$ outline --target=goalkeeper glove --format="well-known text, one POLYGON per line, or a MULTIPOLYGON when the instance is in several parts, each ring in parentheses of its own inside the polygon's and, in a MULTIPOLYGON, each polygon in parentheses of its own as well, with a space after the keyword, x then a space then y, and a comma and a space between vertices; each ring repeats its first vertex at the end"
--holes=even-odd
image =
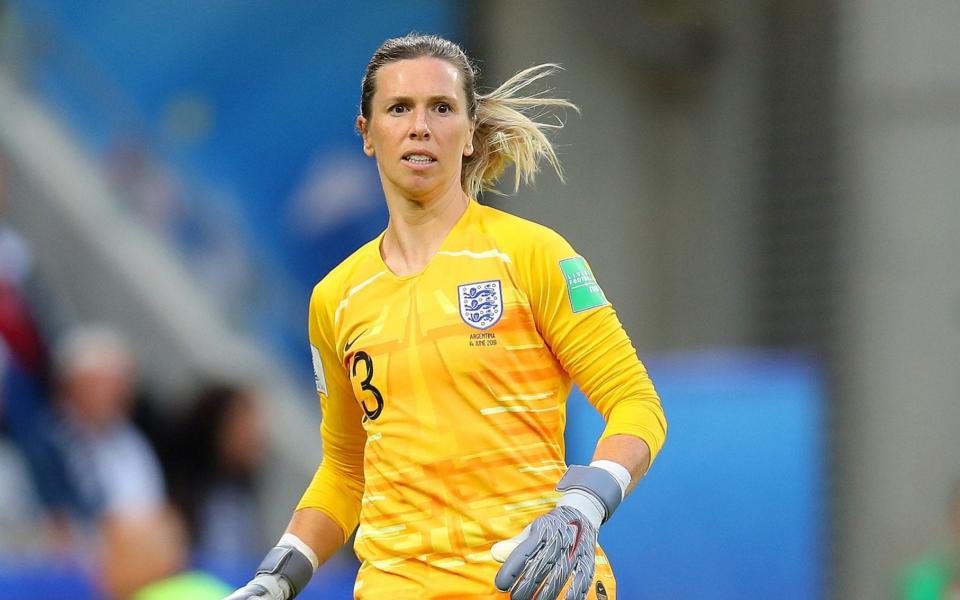
POLYGON ((572 574, 573 579, 564 600, 585 600, 594 575, 597 532, 601 524, 608 520, 622 500, 630 481, 629 472, 622 466, 611 461, 596 461, 589 466, 571 466, 555 488, 563 493, 555 508, 535 520, 517 536, 494 545, 491 551, 497 561, 503 563, 495 578, 496 588, 503 592, 510 591, 510 600, 555 599, 572 574))
POLYGON ((257 570, 254 579, 228 596, 223 600, 289 600, 295 597, 308 583, 317 567, 318 562, 315 553, 295 535, 288 533, 283 535, 277 545, 267 553, 257 570))

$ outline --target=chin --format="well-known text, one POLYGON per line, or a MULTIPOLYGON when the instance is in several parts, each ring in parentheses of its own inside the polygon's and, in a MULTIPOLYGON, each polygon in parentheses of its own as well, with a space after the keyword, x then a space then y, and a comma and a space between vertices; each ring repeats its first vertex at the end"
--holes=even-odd
POLYGON ((436 182, 421 179, 412 183, 411 185, 402 186, 398 189, 409 199, 418 201, 434 194, 441 188, 434 183, 436 182))

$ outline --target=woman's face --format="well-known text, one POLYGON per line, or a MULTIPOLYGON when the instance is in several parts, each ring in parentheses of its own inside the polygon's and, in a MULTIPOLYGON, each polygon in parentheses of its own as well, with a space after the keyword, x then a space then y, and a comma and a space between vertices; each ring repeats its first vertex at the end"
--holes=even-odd
POLYGON ((385 193, 396 192, 409 199, 423 199, 445 193, 453 186, 459 189, 463 157, 473 153, 471 141, 475 125, 468 116, 462 75, 454 65, 442 59, 423 57, 387 63, 376 74, 376 89, 370 105, 370 118, 358 117, 358 126, 363 134, 365 154, 376 158, 385 193))

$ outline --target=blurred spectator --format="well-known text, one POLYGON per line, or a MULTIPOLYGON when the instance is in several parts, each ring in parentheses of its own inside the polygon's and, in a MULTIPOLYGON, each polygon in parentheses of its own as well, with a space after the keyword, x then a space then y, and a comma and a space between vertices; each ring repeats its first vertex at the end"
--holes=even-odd
MULTIPOLYGON (((29 465, 29 472, 40 500, 49 515, 60 515, 75 495, 67 476, 63 458, 51 438, 52 417, 48 400, 49 370, 49 357, 44 337, 34 317, 39 298, 49 296, 37 287, 33 272, 33 255, 27 241, 1 219, 6 209, 8 188, 5 165, 0 158, 0 338, 7 352, 7 363, 0 383, 5 397, 4 418, 7 431, 29 465)), ((55 532, 63 528, 54 527, 49 530, 55 532)))
MULTIPOLYGON (((39 520, 38 502, 28 472, 25 460, 18 449, 0 434, 0 552, 22 554, 24 550, 36 547, 39 541, 37 533, 39 520)), ((0 380, 5 380, 10 362, 9 354, 2 339, 0 339, 0 380)), ((0 424, 4 413, 4 392, 0 389, 0 424)))
POLYGON ((896 599, 901 600, 960 600, 960 480, 954 484, 949 500, 948 515, 950 542, 946 548, 926 555, 907 565, 899 574, 896 586, 896 599))
POLYGON ((202 556, 224 561, 249 559, 249 554, 264 545, 259 528, 259 507, 255 492, 255 478, 263 459, 264 433, 251 389, 217 382, 202 389, 189 412, 177 427, 177 446, 171 450, 171 466, 172 497, 187 519, 195 550, 202 556))
POLYGON ((83 327, 68 334, 57 347, 55 358, 57 380, 58 438, 66 458, 70 475, 80 493, 79 512, 89 518, 104 513, 135 514, 156 509, 165 503, 165 490, 159 463, 147 440, 130 422, 134 388, 134 360, 125 340, 113 330, 102 327, 83 327))
POLYGON ((77 494, 72 513, 72 542, 76 551, 89 557, 91 548, 97 549, 94 566, 102 587, 113 597, 125 598, 147 583, 178 572, 186 561, 186 542, 179 516, 167 506, 164 481, 156 455, 144 436, 130 421, 135 377, 135 362, 126 341, 113 329, 88 325, 69 333, 57 346, 55 354, 58 417, 54 437, 65 459, 69 478, 77 494))
POLYGON ((220 580, 204 572, 192 571, 175 576, 152 584, 141 590, 134 596, 132 600, 220 600, 232 592, 233 588, 220 580))
POLYGON ((151 511, 138 514, 107 513, 101 518, 96 547, 98 551, 94 567, 99 585, 110 598, 127 599, 149 584, 180 573, 187 566, 188 546, 186 533, 179 515, 167 505, 151 511))
POLYGON ((0 333, 21 366, 36 377, 42 378, 46 369, 46 350, 41 336, 22 292, 22 284, 31 265, 32 257, 24 240, 12 229, 0 222, 0 333))

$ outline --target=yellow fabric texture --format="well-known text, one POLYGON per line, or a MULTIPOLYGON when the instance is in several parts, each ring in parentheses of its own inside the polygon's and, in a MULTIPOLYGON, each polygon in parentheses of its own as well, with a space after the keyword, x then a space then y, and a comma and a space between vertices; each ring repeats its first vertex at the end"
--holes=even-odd
MULTIPOLYGON (((491 583, 498 566, 488 552, 493 543, 512 536, 556 503, 555 485, 565 471, 564 450, 565 402, 574 381, 608 422, 603 437, 623 432, 644 439, 655 457, 665 439, 666 423, 657 393, 612 307, 601 297, 601 306, 575 312, 560 261, 578 256, 568 243, 552 230, 472 201, 426 268, 419 274, 399 278, 388 269, 379 254, 380 237, 363 246, 317 284, 310 303, 309 328, 322 412, 323 460, 297 508, 317 508, 336 520, 347 538, 359 522, 354 549, 362 562, 354 597, 367 598, 502 598, 491 583)), ((598 574, 613 576, 602 552, 598 551, 598 574)))

